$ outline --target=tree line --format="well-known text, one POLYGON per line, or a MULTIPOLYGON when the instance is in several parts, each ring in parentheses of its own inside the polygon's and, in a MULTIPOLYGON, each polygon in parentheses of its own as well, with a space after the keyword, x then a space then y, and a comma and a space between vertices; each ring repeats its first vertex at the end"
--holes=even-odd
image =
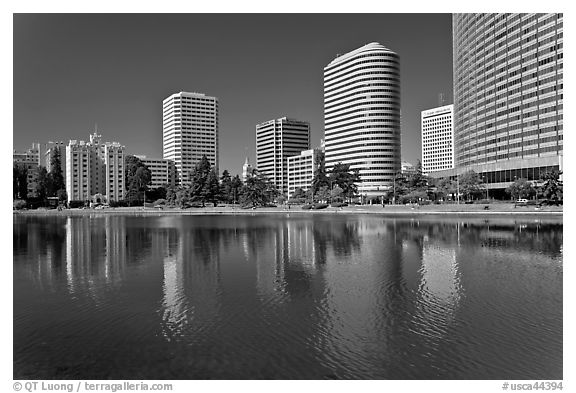
MULTIPOLYGON (((330 171, 326 171, 324 152, 316 151, 314 158, 316 168, 310 188, 306 191, 300 188, 296 189, 289 199, 278 190, 270 179, 255 169, 249 173, 245 182, 237 175, 231 176, 228 170, 224 170, 220 176, 215 168, 204 155, 190 173, 191 184, 150 188, 152 177, 150 169, 136 156, 127 155, 125 159, 125 193, 123 201, 110 202, 111 206, 141 206, 146 202, 154 202, 183 208, 193 206, 204 207, 208 202, 215 206, 219 203, 239 204, 245 207, 257 207, 269 205, 273 203, 336 203, 349 202, 359 197, 358 188, 360 177, 358 169, 350 169, 350 164, 336 163, 330 171)), ((378 199, 378 203, 401 203, 460 199, 468 201, 483 198, 487 189, 477 173, 470 171, 461 174, 455 179, 446 178, 436 179, 423 174, 422 166, 419 161, 414 172, 407 174, 398 172, 394 177, 391 189, 383 191, 381 196, 372 196, 367 199, 378 199)), ((13 183, 13 199, 25 201, 44 201, 48 197, 57 197, 59 201, 65 202, 67 198, 61 166, 61 151, 57 147, 52 155, 50 163, 52 170, 49 174, 44 167, 39 167, 35 190, 36 198, 28 196, 27 181, 28 171, 25 165, 14 162, 13 183)), ((525 179, 517 179, 505 190, 513 199, 534 197, 545 198, 557 204, 562 203, 563 193, 563 186, 559 178, 562 172, 552 171, 542 175, 541 180, 537 185, 525 179)))

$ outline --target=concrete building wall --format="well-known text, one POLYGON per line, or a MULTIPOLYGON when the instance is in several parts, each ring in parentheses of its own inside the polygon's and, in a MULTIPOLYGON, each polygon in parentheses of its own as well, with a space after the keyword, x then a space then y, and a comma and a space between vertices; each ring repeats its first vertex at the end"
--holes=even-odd
POLYGON ((256 126, 256 167, 258 171, 268 177, 282 194, 288 193, 288 174, 287 161, 288 157, 298 155, 301 151, 309 149, 310 141, 310 127, 309 123, 285 117, 261 123, 256 126))
POLYGON ((288 190, 288 196, 290 199, 297 187, 305 191, 311 188, 314 173, 317 168, 317 166, 314 160, 316 149, 309 149, 302 152, 298 155, 287 158, 287 168, 288 190))
POLYGON ((453 121, 453 105, 449 105, 427 110, 421 112, 422 156, 422 171, 425 173, 454 168, 454 144, 453 121))
POLYGON ((141 162, 145 164, 149 168, 151 172, 151 181, 150 188, 166 187, 175 186, 176 184, 176 168, 173 161, 164 159, 141 158, 141 162))
POLYGON ((218 99, 198 93, 180 92, 170 96, 163 101, 163 158, 174 162, 178 173, 179 184, 189 184, 191 179, 189 173, 204 154, 218 172, 219 158, 218 99))

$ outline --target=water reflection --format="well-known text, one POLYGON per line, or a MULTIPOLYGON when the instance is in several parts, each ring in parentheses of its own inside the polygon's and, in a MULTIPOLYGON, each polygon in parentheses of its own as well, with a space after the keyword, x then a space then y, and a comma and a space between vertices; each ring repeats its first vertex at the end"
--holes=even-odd
MULTIPOLYGON (((82 307, 73 326, 86 334, 74 334, 74 345, 82 347, 90 339, 99 344, 107 340, 121 346, 122 340, 141 340, 154 355, 130 357, 127 362, 150 378, 422 378, 562 378, 562 223, 515 220, 465 220, 395 219, 362 216, 264 217, 130 217, 107 215, 76 217, 14 217, 14 279, 15 375, 30 375, 29 364, 58 362, 58 355, 38 352, 37 343, 52 340, 66 346, 70 337, 53 333, 54 318, 74 307, 82 307), (41 295, 60 308, 48 318, 42 311, 41 295), (499 346, 529 343, 531 348, 499 354, 499 346), (95 334, 93 328, 104 320, 107 326, 95 334)), ((100 363, 92 372, 108 367, 100 363)), ((127 355, 136 350, 125 348, 127 355)), ((42 376, 51 377, 48 369, 42 376)))

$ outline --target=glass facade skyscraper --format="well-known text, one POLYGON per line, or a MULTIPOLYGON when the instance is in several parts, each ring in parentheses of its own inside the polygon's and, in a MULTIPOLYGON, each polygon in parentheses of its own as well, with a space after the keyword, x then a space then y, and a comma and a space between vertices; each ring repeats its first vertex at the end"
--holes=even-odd
POLYGON ((563 14, 453 14, 454 131, 455 135, 455 164, 459 173, 465 170, 472 169, 482 174, 492 188, 503 188, 516 178, 538 179, 541 172, 562 167, 563 136, 563 14))

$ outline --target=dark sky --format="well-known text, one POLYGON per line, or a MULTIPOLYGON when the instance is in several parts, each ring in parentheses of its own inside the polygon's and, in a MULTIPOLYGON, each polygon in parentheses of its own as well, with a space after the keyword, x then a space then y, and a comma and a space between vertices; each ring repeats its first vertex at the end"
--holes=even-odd
POLYGON ((79 14, 14 14, 14 149, 26 149, 31 143, 75 139, 87 140, 96 122, 104 140, 122 142, 130 154, 142 154, 152 157, 162 157, 162 100, 173 93, 181 91, 199 92, 218 97, 220 105, 220 168, 239 174, 246 155, 255 162, 255 124, 275 118, 286 116, 311 122, 312 146, 318 145, 323 135, 323 68, 339 53, 345 53, 370 42, 379 42, 400 55, 402 84, 402 159, 415 163, 420 156, 420 111, 437 106, 439 92, 445 92, 449 104, 452 99, 451 14, 79 14))

